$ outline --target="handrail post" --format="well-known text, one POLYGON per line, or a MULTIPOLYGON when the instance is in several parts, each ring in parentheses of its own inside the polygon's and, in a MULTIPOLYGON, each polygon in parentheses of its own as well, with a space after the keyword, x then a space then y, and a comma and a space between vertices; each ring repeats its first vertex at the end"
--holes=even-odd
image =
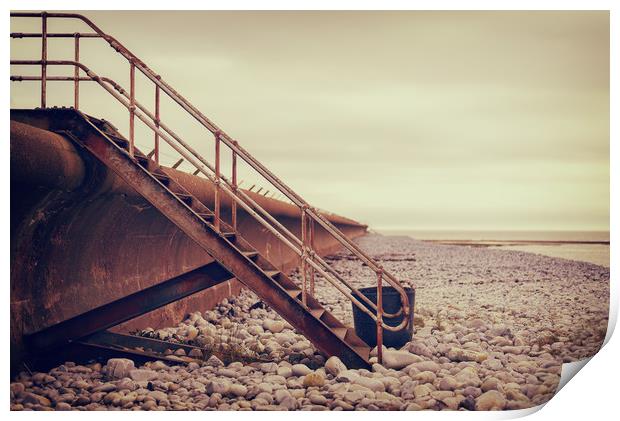
MULTIPOLYGON (((309 222, 309 237, 310 247, 313 252, 315 252, 314 235, 314 221, 310 217, 309 222)), ((310 269, 310 293, 313 297, 315 294, 315 271, 313 266, 311 266, 310 269)))
MULTIPOLYGON (((155 85, 155 119, 154 124, 159 130, 160 120, 160 89, 158 85, 155 85)), ((158 131, 155 131, 154 140, 154 159, 156 164, 159 165, 159 138, 158 131)))
POLYGON ((302 206, 301 209, 301 222, 300 220, 301 228, 302 249, 301 258, 302 286, 302 301, 305 306, 307 303, 307 266, 306 268, 307 250, 306 225, 307 221, 306 208, 302 206))
MULTIPOLYGON (((237 182, 237 154, 233 149, 232 154, 232 177, 233 191, 236 196, 237 194, 238 185, 237 182)), ((234 232, 238 231, 237 230, 237 203, 234 199, 231 202, 231 209, 232 227, 234 232)))
POLYGON ((130 139, 129 152, 130 156, 134 157, 134 134, 135 126, 134 128, 135 112, 135 66, 132 61, 130 64, 130 92, 129 123, 129 135, 130 139))
POLYGON ((377 355, 378 363, 382 365, 383 357, 383 349, 382 351, 383 343, 383 307, 382 286, 383 270, 381 267, 377 272, 377 319, 376 323, 377 327, 377 355))
POLYGON ((215 195, 214 199, 215 215, 215 227, 218 232, 220 231, 220 222, 221 217, 220 212, 220 152, 220 136, 219 132, 216 132, 215 137, 215 195))
MULTIPOLYGON (((79 108, 79 81, 80 69, 78 65, 76 64, 74 68, 74 107, 77 111, 79 108)), ((77 63, 79 62, 80 52, 80 33, 75 32, 74 38, 74 61, 77 63)))
POLYGON ((41 108, 46 108, 46 93, 47 71, 47 13, 43 12, 41 15, 42 21, 42 40, 41 63, 41 108))

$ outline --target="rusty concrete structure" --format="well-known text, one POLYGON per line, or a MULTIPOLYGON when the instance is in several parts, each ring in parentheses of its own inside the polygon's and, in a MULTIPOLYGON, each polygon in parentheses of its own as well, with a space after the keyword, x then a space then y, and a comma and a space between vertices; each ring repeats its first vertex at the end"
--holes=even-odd
POLYGON ((406 293, 398 280, 361 250, 351 239, 366 232, 366 227, 354 221, 323 212, 311 206, 120 43, 81 14, 43 13, 11 13, 12 17, 41 19, 41 33, 11 33, 12 38, 41 38, 41 60, 11 60, 11 65, 40 67, 40 76, 11 75, 13 82, 41 81, 41 108, 11 111, 11 313, 12 357, 35 359, 62 350, 81 346, 115 352, 114 343, 133 343, 138 339, 105 331, 174 322, 191 310, 239 290, 239 282, 250 289, 304 335, 325 355, 337 355, 350 367, 369 367, 370 347, 356 335, 354 330, 337 319, 314 297, 315 276, 327 281, 376 323, 379 362, 383 330, 396 331, 406 328, 411 310, 406 293), (102 38, 129 63, 130 85, 128 91, 113 80, 99 75, 79 61, 80 38, 102 38), (163 93, 213 136, 214 162, 208 161, 164 122, 158 106, 163 93), (112 124, 78 110, 80 82, 94 82, 129 111, 129 132, 126 138, 112 124), (321 257, 325 254, 343 247, 377 275, 377 302, 363 295, 321 257), (247 165, 292 203, 279 202, 239 188, 236 169, 239 164, 247 165), (73 82, 74 101, 73 108, 47 108, 46 85, 51 82, 73 82), (47 42, 54 38, 75 38, 74 60, 49 60, 47 42), (92 33, 48 33, 48 19, 77 19, 92 29, 92 33), (146 77, 155 87, 154 110, 135 100, 136 70, 146 77), (141 122, 154 133, 153 149, 146 154, 135 145, 135 124, 141 122), (382 300, 383 284, 393 288, 402 300, 398 311, 392 314, 383 311, 382 300), (172 168, 159 164, 160 142, 168 144, 180 158, 172 168), (47 66, 73 66, 74 76, 47 76, 47 66), (223 153, 231 153, 230 175, 220 167, 223 153), (295 282, 286 273, 295 266, 300 268, 301 284, 295 282), (196 169, 190 174, 175 170, 184 160, 196 169), (383 317, 402 317, 402 322, 395 326, 384 323, 383 317))

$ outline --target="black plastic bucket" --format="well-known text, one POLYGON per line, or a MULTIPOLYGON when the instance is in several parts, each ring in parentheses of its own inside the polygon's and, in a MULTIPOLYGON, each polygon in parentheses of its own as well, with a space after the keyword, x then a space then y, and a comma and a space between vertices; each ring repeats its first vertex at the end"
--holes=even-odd
MULTIPOLYGON (((404 287, 406 293, 408 298, 410 307, 409 322, 407 327, 395 332, 383 329, 383 344, 387 347, 391 347, 400 348, 412 339, 413 331, 413 313, 415 294, 415 289, 408 287, 404 287)), ((359 337, 371 347, 375 347, 377 344, 376 334, 377 328, 375 321, 354 304, 352 304, 355 330, 358 337, 359 337)), ((392 287, 383 287, 382 290, 384 313, 397 313, 401 307, 401 300, 400 295, 397 290, 392 287)), ((377 302, 377 287, 359 288, 359 292, 370 299, 375 305, 377 302)), ((383 320, 385 325, 392 326, 397 326, 404 320, 404 313, 397 317, 389 318, 384 315, 383 320)), ((369 309, 372 313, 376 315, 376 311, 358 297, 359 302, 369 309)))

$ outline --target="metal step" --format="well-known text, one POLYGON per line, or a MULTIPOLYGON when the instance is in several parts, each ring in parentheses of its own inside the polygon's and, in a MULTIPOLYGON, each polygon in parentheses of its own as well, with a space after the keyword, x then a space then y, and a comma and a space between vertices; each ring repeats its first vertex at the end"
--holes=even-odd
POLYGON ((259 254, 257 251, 246 251, 241 253, 243 254, 243 255, 252 260, 253 260, 260 255, 259 254))
POLYGON ((309 311, 315 318, 320 319, 321 317, 326 311, 325 309, 310 309, 309 311))
POLYGON ((348 330, 348 328, 344 327, 335 327, 330 329, 341 339, 344 340, 347 334, 348 330))
POLYGON ((152 172, 151 175, 163 184, 167 186, 170 182, 170 178, 165 174, 162 173, 152 172))
POLYGON ((120 147, 124 149, 127 149, 129 146, 129 141, 121 137, 112 135, 107 136, 116 144, 120 147))
POLYGON ((277 270, 268 270, 263 272, 270 278, 274 279, 274 277, 278 276, 281 272, 277 270))
POLYGON ((178 192, 173 191, 172 193, 178 198, 184 202, 188 204, 191 204, 193 200, 193 196, 190 196, 192 195, 186 193, 178 192))
POLYGON ((205 220, 207 221, 211 221, 213 220, 215 216, 214 213, 210 212, 197 212, 198 216, 199 216, 205 220))

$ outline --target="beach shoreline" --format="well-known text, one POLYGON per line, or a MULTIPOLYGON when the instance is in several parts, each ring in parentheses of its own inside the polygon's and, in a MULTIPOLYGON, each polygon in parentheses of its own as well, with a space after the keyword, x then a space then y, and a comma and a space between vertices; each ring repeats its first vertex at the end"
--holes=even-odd
POLYGON ((610 241, 565 241, 543 240, 530 241, 526 240, 481 241, 469 240, 421 240, 427 242, 437 244, 470 247, 477 247, 508 250, 518 251, 565 259, 592 263, 609 268, 610 266, 610 241))
MULTIPOLYGON (((225 300, 212 310, 193 313, 179 326, 141 332, 154 337, 204 346, 215 338, 231 341, 246 349, 257 350, 266 362, 226 361, 210 358, 204 363, 170 367, 160 362, 148 363, 135 371, 127 370, 125 378, 118 378, 114 362, 77 367, 69 363, 45 373, 20 374, 11 385, 11 409, 85 409, 296 410, 300 409, 321 410, 377 409, 390 410, 504 410, 529 408, 546 402, 555 394, 560 377, 562 363, 577 361, 594 355, 601 346, 607 327, 609 295, 609 269, 589 263, 554 258, 516 251, 437 244, 404 237, 390 237, 370 234, 355 241, 406 285, 416 287, 414 338, 400 350, 385 350, 392 358, 382 366, 374 363, 372 371, 350 370, 319 354, 310 342, 248 291, 235 298, 225 300)), ((358 264, 348 253, 340 252, 327 258, 338 272, 346 274, 356 288, 377 285, 373 272, 358 264)), ((316 296, 332 314, 348 323, 352 322, 350 302, 319 279, 316 296)))

